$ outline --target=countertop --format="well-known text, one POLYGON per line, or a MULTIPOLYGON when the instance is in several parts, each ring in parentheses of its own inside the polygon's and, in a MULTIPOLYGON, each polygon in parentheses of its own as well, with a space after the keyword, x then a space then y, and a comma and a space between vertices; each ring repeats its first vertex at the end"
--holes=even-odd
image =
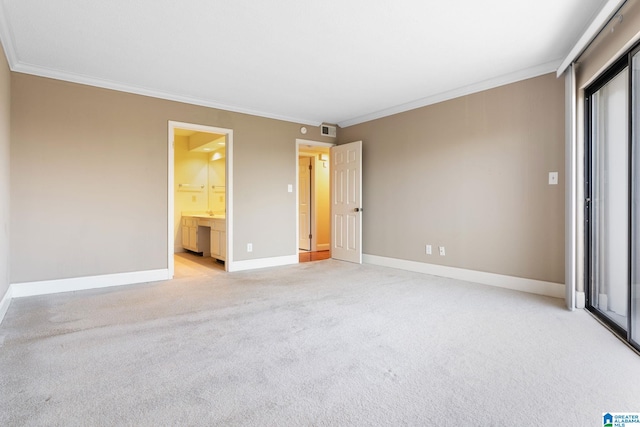
POLYGON ((182 216, 185 217, 191 217, 207 219, 222 219, 224 220, 226 218, 225 214, 217 214, 197 213, 183 213, 182 216))

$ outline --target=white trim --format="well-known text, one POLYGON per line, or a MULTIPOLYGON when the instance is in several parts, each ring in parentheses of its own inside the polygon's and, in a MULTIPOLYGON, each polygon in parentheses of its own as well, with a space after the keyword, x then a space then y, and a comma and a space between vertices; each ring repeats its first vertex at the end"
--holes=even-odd
POLYGON ((233 250, 234 222, 234 211, 233 207, 234 193, 234 169, 233 167, 234 163, 233 159, 234 155, 234 133, 232 129, 229 129, 227 135, 227 142, 225 154, 226 158, 225 163, 225 184, 226 188, 225 201, 226 238, 226 243, 227 247, 225 259, 225 270, 229 272, 233 262, 234 254, 233 250))
POLYGON ((300 237, 299 228, 300 224, 299 215, 299 178, 300 173, 299 166, 299 155, 300 157, 299 148, 299 143, 296 142, 296 146, 295 153, 296 157, 295 168, 295 183, 294 187, 295 197, 295 246, 294 248, 296 253, 298 252, 300 244, 300 237))
POLYGON ((394 268, 472 282, 492 286, 525 292, 559 298, 564 298, 565 294, 565 289, 563 284, 516 277, 484 272, 418 262, 364 254, 363 257, 363 262, 370 264, 394 268))
POLYGON ((27 74, 86 85, 161 99, 196 105, 272 119, 279 120, 312 126, 320 126, 321 122, 309 120, 303 118, 280 115, 233 105, 209 101, 205 99, 181 95, 142 87, 134 85, 120 83, 112 81, 74 73, 37 66, 15 61, 15 55, 13 59, 9 64, 12 71, 27 74))
POLYGON ((565 59, 561 63, 557 70, 557 76, 560 77, 569 66, 572 63, 578 58, 606 25, 615 14, 626 1, 627 0, 608 0, 573 47, 565 59))
POLYGON ((324 244, 319 244, 316 246, 316 250, 319 251, 325 251, 330 250, 331 245, 330 243, 326 243, 324 244))
POLYGON ((577 199, 577 135, 576 131, 577 121, 577 96, 575 66, 571 64, 566 71, 565 80, 565 203, 565 304, 569 310, 574 310, 576 306, 577 272, 577 199))
POLYGON ((168 269, 160 269, 158 270, 153 270, 92 276, 64 279, 19 283, 15 283, 11 285, 12 291, 12 298, 17 298, 58 293, 102 288, 166 280, 170 278, 168 269))
POLYGON ((7 312, 11 302, 13 295, 13 287, 14 286, 10 285, 1 301, 0 302, 0 324, 1 324, 7 312))
POLYGON ((554 72, 557 68, 560 62, 559 60, 544 64, 480 82, 424 98, 420 99, 365 115, 346 120, 338 123, 341 128, 347 127, 400 113, 468 95, 487 90, 554 72))
POLYGON ((168 175, 167 189, 168 205, 167 249, 168 249, 167 265, 170 279, 174 277, 175 268, 174 261, 175 246, 174 211, 175 197, 174 193, 175 173, 175 143, 174 128, 171 121, 168 122, 168 149, 167 153, 168 175))
POLYGON ((175 158, 174 141, 174 131, 178 128, 202 132, 222 134, 226 135, 225 158, 225 182, 226 190, 225 199, 226 243, 227 248, 225 266, 226 271, 230 271, 233 264, 233 131, 232 129, 174 121, 168 120, 168 127, 168 222, 167 226, 168 232, 168 268, 173 279, 174 271, 174 257, 175 236, 174 223, 175 219, 174 214, 174 176, 175 172, 174 167, 175 158))
POLYGON ((296 143, 299 145, 306 145, 329 148, 336 145, 335 143, 324 142, 311 140, 302 139, 296 138, 296 143))
POLYGON ((231 272, 236 272, 261 268, 274 267, 296 264, 299 262, 299 257, 296 250, 296 255, 292 255, 277 257, 254 259, 234 262, 232 266, 229 266, 228 271, 231 272))

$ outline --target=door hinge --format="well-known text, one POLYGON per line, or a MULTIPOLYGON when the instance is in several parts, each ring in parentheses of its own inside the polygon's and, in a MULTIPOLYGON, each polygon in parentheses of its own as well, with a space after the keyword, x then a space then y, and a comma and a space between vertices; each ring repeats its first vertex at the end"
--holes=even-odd
POLYGON ((311 163, 309 166, 309 170, 312 170, 312 166, 311 163))
POLYGON ((308 237, 310 239, 312 239, 312 235, 310 233, 308 237))

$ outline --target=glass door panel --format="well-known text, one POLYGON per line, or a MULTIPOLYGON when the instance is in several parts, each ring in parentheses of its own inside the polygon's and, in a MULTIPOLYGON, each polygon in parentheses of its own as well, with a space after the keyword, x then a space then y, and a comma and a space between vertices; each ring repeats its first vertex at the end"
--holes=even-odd
POLYGON ((589 305, 624 330, 628 330, 629 237, 629 216, 628 87, 628 68, 625 68, 591 96, 591 198, 589 227, 591 241, 590 262, 589 305))
POLYGON ((632 140, 632 190, 631 194, 632 206, 631 216, 632 220, 631 247, 631 289, 630 314, 631 318, 630 327, 630 340, 638 346, 640 345, 640 233, 640 53, 633 54, 632 65, 632 140))

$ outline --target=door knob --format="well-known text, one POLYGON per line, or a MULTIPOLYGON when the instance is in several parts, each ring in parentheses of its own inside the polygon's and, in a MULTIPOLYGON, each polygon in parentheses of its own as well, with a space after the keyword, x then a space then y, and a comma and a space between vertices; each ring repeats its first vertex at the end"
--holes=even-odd
POLYGON ((361 212, 364 210, 361 208, 354 208, 354 212, 361 212))

